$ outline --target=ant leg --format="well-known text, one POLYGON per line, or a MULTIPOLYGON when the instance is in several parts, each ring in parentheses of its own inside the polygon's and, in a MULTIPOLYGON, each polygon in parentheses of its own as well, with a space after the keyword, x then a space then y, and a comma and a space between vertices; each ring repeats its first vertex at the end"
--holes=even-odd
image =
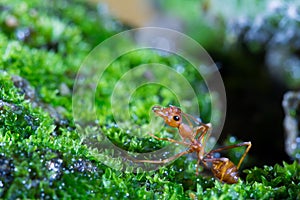
POLYGON ((196 131, 194 132, 196 132, 195 137, 200 133, 201 133, 198 139, 198 143, 199 142, 207 135, 208 135, 206 138, 206 142, 207 140, 208 139, 210 134, 209 130, 211 129, 211 125, 210 123, 208 124, 204 124, 200 126, 196 127, 196 131))
POLYGON ((195 138, 200 132, 201 134, 197 140, 201 145, 202 143, 202 147, 200 152, 199 153, 200 157, 204 157, 203 156, 205 153, 205 148, 207 141, 210 136, 210 131, 209 131, 211 128, 210 124, 206 124, 196 127, 196 131, 195 138))
POLYGON ((200 126, 197 126, 195 130, 194 129, 195 133, 194 138, 201 132, 201 134, 203 134, 207 132, 211 127, 210 123, 208 124, 206 124, 200 121, 193 116, 189 114, 185 113, 182 113, 185 118, 187 121, 190 127, 194 127, 193 126, 190 120, 191 119, 197 124, 200 126))
POLYGON ((245 147, 246 145, 247 147, 242 157, 241 157, 239 162, 237 166, 237 168, 238 170, 241 164, 245 158, 245 157, 249 151, 252 145, 251 142, 243 142, 245 143, 245 147))
POLYGON ((197 161, 196 168, 196 176, 200 175, 199 174, 199 170, 200 162, 202 160, 198 159, 197 161))
POLYGON ((251 142, 243 142, 241 143, 236 144, 223 147, 210 151, 208 154, 213 154, 211 153, 219 152, 225 150, 234 148, 243 146, 247 146, 247 147, 244 153, 240 159, 240 160, 237 166, 237 168, 238 170, 245 157, 249 151, 252 145, 251 142))
POLYGON ((169 158, 162 160, 134 160, 134 162, 138 162, 151 163, 160 164, 164 164, 176 159, 182 156, 191 152, 190 149, 189 150, 179 153, 169 158))
POLYGON ((174 143, 179 144, 186 146, 190 146, 190 144, 186 142, 182 141, 178 141, 170 138, 160 138, 150 133, 148 133, 150 136, 158 140, 162 140, 167 141, 174 143))

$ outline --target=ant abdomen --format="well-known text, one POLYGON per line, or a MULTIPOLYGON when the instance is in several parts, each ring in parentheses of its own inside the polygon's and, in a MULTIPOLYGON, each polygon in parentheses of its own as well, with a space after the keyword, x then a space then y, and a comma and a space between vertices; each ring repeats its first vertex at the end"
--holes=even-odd
POLYGON ((238 170, 235 164, 232 162, 227 158, 213 158, 212 161, 212 167, 211 169, 215 177, 217 177, 220 181, 231 184, 237 183, 239 178, 238 170))

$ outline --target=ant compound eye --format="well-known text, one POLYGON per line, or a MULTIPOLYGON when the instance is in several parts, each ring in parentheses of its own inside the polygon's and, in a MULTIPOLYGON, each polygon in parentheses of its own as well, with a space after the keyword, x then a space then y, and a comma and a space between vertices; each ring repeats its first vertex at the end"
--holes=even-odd
POLYGON ((177 116, 175 116, 172 118, 176 121, 179 121, 180 119, 180 117, 176 115, 177 116))

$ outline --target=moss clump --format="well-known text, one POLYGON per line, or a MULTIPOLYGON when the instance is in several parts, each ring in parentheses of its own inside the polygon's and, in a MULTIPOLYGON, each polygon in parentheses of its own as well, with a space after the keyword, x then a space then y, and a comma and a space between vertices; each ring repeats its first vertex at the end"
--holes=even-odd
MULTIPOLYGON (((185 157, 181 157, 171 164, 156 171, 136 173, 124 172, 109 168, 98 160, 93 149, 88 148, 83 142, 72 120, 71 99, 71 90, 79 65, 90 50, 101 41, 122 28, 118 22, 103 16, 90 6, 80 1, 52 1, 48 3, 33 0, 21 2, 17 1, 4 1, 0 3, 0 55, 0 97, 0 198, 10 199, 23 198, 48 199, 88 199, 183 199, 196 198, 203 199, 280 198, 295 199, 299 198, 300 175, 299 166, 296 162, 292 164, 277 165, 273 167, 256 168, 245 171, 247 175, 245 181, 240 181, 234 185, 224 184, 202 173, 203 176, 195 176, 195 168, 196 160, 185 157), (114 26, 105 26, 109 21, 114 26)), ((107 109, 109 91, 97 87, 97 96, 95 102, 99 107, 100 123, 92 123, 84 131, 101 131, 118 146, 126 150, 136 152, 146 152, 163 147, 168 142, 161 142, 148 138, 141 139, 126 133, 117 127, 110 113, 107 109)), ((189 65, 183 61, 173 56, 161 56, 157 53, 140 51, 131 53, 118 59, 112 68, 117 70, 108 70, 103 82, 112 87, 116 81, 112 77, 118 78, 122 72, 146 61, 140 58, 145 57, 149 60, 174 66, 189 65), (127 69, 117 68, 126 65, 127 69)), ((146 107, 156 103, 168 104, 172 101, 176 103, 172 95, 165 90, 150 87, 139 90, 130 103, 136 116, 135 124, 142 125, 148 122, 146 107)), ((191 71, 185 71, 185 75, 192 80, 192 84, 197 85, 202 83, 201 77, 195 77, 191 71)), ((207 108, 210 102, 205 94, 199 98, 202 108, 207 108)), ((204 113, 203 119, 209 119, 209 108, 204 113)), ((167 129, 158 134, 170 134, 173 130, 167 129)), ((121 160, 117 160, 115 164, 120 164, 121 160)))

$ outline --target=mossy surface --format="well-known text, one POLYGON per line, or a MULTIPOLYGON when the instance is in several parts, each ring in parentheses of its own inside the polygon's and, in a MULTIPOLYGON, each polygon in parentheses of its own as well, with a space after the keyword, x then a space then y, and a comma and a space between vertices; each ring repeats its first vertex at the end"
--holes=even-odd
MULTIPOLYGON (((181 157, 171 164, 156 171, 136 173, 119 171, 106 166, 94 156, 94 151, 84 144, 72 119, 72 89, 78 68, 91 49, 106 38, 124 29, 120 23, 100 13, 93 6, 80 1, 52 1, 48 4, 33 0, 23 1, 1 1, 0 6, 0 73, 0 197, 6 199, 26 198, 43 199, 163 199, 268 199, 300 199, 300 166, 295 162, 291 164, 286 163, 245 170, 246 178, 233 185, 221 183, 205 173, 195 177, 195 168, 196 160, 189 157, 181 157)), ((103 83, 107 85, 106 90, 98 87, 95 102, 98 106, 99 123, 92 123, 85 131, 100 129, 113 143, 127 151, 146 152, 164 147, 168 142, 161 142, 151 138, 140 138, 126 134, 116 126, 110 112, 105 105, 109 103, 110 88, 126 69, 118 67, 125 65, 129 68, 145 62, 150 61, 177 66, 189 65, 179 58, 140 51, 131 53, 118 59, 112 66, 111 71, 107 71, 103 83), (148 60, 141 60, 144 56, 148 60)), ((163 104, 176 103, 174 96, 166 90, 147 87, 137 91, 136 96, 130 103, 136 116, 135 124, 142 125, 147 122, 148 111, 151 105, 158 103, 163 104)), ((205 93, 199 99, 204 121, 209 119, 210 111, 207 107, 210 103, 205 93)), ((203 83, 201 77, 194 76, 192 71, 184 71, 195 86, 203 83)))

